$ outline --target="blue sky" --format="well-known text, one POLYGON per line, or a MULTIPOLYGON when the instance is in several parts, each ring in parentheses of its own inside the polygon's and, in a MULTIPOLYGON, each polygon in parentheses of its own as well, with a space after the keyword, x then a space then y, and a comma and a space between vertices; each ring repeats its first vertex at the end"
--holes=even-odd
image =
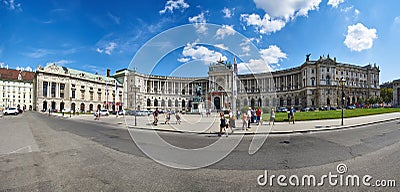
POLYGON ((339 61, 363 66, 372 63, 379 64, 381 71, 381 82, 400 78, 397 58, 400 48, 400 11, 397 10, 400 5, 398 0, 280 0, 227 0, 223 1, 207 0, 159 0, 137 1, 85 1, 71 0, 67 1, 35 0, 0 0, 0 66, 12 68, 32 68, 54 62, 60 65, 90 72, 104 74, 108 67, 114 72, 119 69, 136 67, 139 72, 165 75, 206 76, 209 63, 219 58, 233 62, 234 54, 238 59, 239 69, 242 73, 284 69, 300 65, 304 62, 306 54, 311 53, 311 59, 318 59, 321 55, 335 57, 339 61))

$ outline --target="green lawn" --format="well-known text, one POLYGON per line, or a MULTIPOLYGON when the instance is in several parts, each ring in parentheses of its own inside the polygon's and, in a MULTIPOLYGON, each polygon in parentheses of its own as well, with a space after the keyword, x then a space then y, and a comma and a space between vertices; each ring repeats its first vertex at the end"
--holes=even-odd
MULTIPOLYGON (((302 112, 296 112, 295 115, 295 120, 298 121, 312 120, 331 119, 340 119, 341 117, 341 110, 337 110, 333 111, 324 111, 302 112)), ((377 114, 388 113, 396 112, 400 112, 400 108, 376 108, 372 109, 355 109, 351 110, 351 109, 344 110, 344 118, 353 117, 371 115, 377 114)), ((286 121, 288 120, 287 115, 287 113, 276 113, 276 116, 275 121, 279 122, 286 121)), ((263 114, 263 120, 265 121, 269 121, 269 114, 263 114)))

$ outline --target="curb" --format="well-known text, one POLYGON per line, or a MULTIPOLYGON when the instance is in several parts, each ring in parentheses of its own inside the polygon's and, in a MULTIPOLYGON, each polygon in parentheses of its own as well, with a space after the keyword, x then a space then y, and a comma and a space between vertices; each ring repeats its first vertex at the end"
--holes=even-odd
MULTIPOLYGON (((335 131, 345 129, 349 129, 358 127, 363 126, 377 124, 391 121, 400 120, 400 117, 396 117, 394 118, 386 119, 373 122, 363 123, 345 126, 342 126, 330 128, 326 128, 311 130, 304 130, 286 131, 266 132, 242 132, 238 133, 236 132, 229 134, 232 135, 270 135, 268 134, 275 135, 296 134, 299 133, 303 134, 306 133, 324 132, 331 131, 335 131)), ((132 126, 128 126, 128 129, 148 130, 151 131, 151 130, 159 132, 166 132, 181 133, 185 133, 203 135, 214 135, 219 133, 217 132, 208 132, 210 133, 204 132, 183 131, 176 130, 164 129, 151 129, 139 127, 132 126)))
MULTIPOLYGON (((335 131, 345 129, 349 129, 358 127, 363 126, 377 124, 391 121, 400 120, 400 117, 395 117, 393 118, 385 119, 372 122, 363 123, 351 125, 327 128, 315 129, 300 130, 288 131, 263 132, 238 132, 231 133, 230 135, 279 135, 296 134, 313 133, 320 132, 335 131)), ((163 129, 158 128, 152 129, 134 126, 127 126, 129 130, 130 129, 144 130, 161 132, 180 133, 203 135, 214 135, 219 133, 217 132, 205 132, 183 131, 179 130, 163 129)), ((65 117, 57 115, 50 115, 52 117, 64 119, 70 119, 69 117, 65 117)), ((115 125, 114 123, 101 122, 110 125, 115 125)), ((41 114, 43 115, 47 115, 49 114, 41 114)))

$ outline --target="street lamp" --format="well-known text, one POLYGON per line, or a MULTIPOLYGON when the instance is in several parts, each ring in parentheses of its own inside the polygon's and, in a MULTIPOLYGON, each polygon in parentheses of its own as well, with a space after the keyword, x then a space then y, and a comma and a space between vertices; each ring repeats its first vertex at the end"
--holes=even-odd
POLYGON ((339 82, 341 86, 342 90, 342 113, 341 120, 342 118, 341 124, 343 127, 344 123, 344 103, 345 99, 344 86, 346 81, 343 77, 341 78, 340 78, 339 82))
POLYGON ((135 66, 133 71, 134 75, 134 125, 137 126, 137 89, 141 86, 137 86, 136 83, 136 68, 135 66))
MULTIPOLYGON (((69 97, 70 105, 71 107, 72 105, 72 97, 69 97)), ((70 117, 71 119, 72 110, 72 106, 70 109, 70 117)))

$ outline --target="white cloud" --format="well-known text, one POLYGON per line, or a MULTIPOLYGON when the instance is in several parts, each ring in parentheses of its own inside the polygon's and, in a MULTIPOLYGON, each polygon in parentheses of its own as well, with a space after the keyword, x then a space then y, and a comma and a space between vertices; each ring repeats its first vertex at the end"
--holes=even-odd
POLYGON ((249 39, 245 38, 245 40, 244 38, 241 44, 240 42, 240 45, 242 49, 243 52, 246 53, 250 52, 250 47, 251 39, 249 39))
POLYGON ((95 50, 99 53, 103 53, 103 52, 108 55, 111 55, 112 51, 117 47, 117 43, 113 42, 109 42, 107 46, 103 49, 102 48, 98 48, 95 50))
POLYGON ((238 68, 240 73, 249 73, 247 72, 254 73, 269 72, 280 66, 278 62, 286 58, 287 58, 286 53, 282 52, 280 48, 275 45, 271 45, 266 49, 261 49, 259 53, 260 53, 261 58, 259 59, 251 59, 247 62, 242 63, 238 64, 238 68))
POLYGON ((96 52, 101 53, 103 53, 105 51, 99 48, 98 49, 97 47, 96 52))
POLYGON ((261 33, 262 34, 267 34, 271 32, 275 32, 281 30, 286 24, 286 22, 280 19, 273 19, 267 14, 266 13, 262 19, 261 18, 258 14, 254 14, 254 13, 250 15, 248 14, 242 14, 241 16, 241 20, 245 22, 247 26, 255 26, 257 32, 261 33))
POLYGON ((120 24, 120 17, 118 17, 114 15, 109 12, 108 11, 108 15, 112 21, 113 20, 116 24, 120 24))
POLYGON ((163 10, 160 10, 159 13, 162 14, 166 13, 166 11, 168 11, 172 13, 173 13, 174 8, 175 9, 185 9, 189 7, 189 4, 185 3, 184 0, 168 0, 163 10))
POLYGON ((7 66, 4 62, 0 62, 0 68, 8 68, 8 64, 7 66))
POLYGON ((293 19, 294 17, 301 16, 307 16, 309 11, 318 9, 320 7, 318 7, 322 0, 269 0, 254 0, 254 2, 258 8, 261 8, 273 18, 285 18, 287 22, 291 17, 293 19))
POLYGON ((222 54, 222 53, 212 50, 211 50, 206 47, 198 45, 195 44, 197 43, 191 43, 193 44, 188 43, 184 48, 182 52, 182 54, 184 57, 185 58, 180 58, 177 60, 182 62, 182 61, 186 62, 190 60, 187 59, 194 60, 200 60, 207 64, 211 62, 214 62, 220 59, 220 58, 223 60, 227 60, 227 57, 223 55, 222 54))
POLYGON ((22 11, 21 6, 21 4, 19 3, 15 3, 15 1, 13 0, 3 0, 3 2, 9 9, 13 10, 17 10, 22 11))
POLYGON ((329 0, 327 4, 332 6, 333 8, 337 8, 339 4, 343 3, 345 0, 329 0))
POLYGON ((61 60, 57 61, 47 62, 46 65, 53 64, 54 63, 60 66, 65 66, 66 64, 73 63, 73 61, 67 60, 61 60))
POLYGON ((373 28, 369 29, 362 24, 360 23, 356 23, 358 24, 348 26, 348 30, 344 43, 347 47, 354 51, 360 51, 371 48, 373 46, 373 42, 377 37, 377 33, 376 29, 373 28))
POLYGON ((32 58, 40 58, 50 54, 51 54, 53 53, 49 50, 45 49, 38 49, 30 53, 26 53, 25 55, 32 58))
POLYGON ((216 31, 216 39, 224 39, 224 37, 230 35, 234 35, 235 33, 235 32, 232 25, 231 26, 229 25, 224 25, 216 31))
POLYGON ((180 62, 185 63, 191 60, 189 59, 191 58, 178 58, 177 60, 180 62))
POLYGON ((350 7, 346 7, 341 9, 340 8, 341 12, 345 12, 346 13, 353 9, 355 7, 353 6, 348 6, 350 7))
POLYGON ((271 64, 276 64, 281 60, 287 58, 286 54, 283 52, 281 50, 278 46, 274 45, 270 45, 267 49, 261 49, 260 52, 261 56, 266 63, 271 64))
POLYGON ((220 49, 229 50, 229 48, 223 44, 216 44, 213 46, 220 48, 220 49))
POLYGON ((204 12, 201 12, 199 15, 191 17, 188 18, 189 22, 194 24, 197 30, 195 30, 199 33, 205 33, 207 32, 206 21, 205 17, 204 16, 204 12))
POLYGON ((394 18, 394 23, 396 24, 400 24, 400 16, 398 16, 394 18))
POLYGON ((25 67, 16 67, 16 70, 25 71, 31 72, 34 70, 29 66, 25 67))
POLYGON ((354 10, 355 17, 359 17, 358 16, 360 13, 361 12, 357 9, 354 10))
POLYGON ((349 13, 353 13, 353 15, 352 16, 354 20, 357 20, 360 13, 360 11, 359 10, 354 8, 354 6, 348 6, 350 7, 345 7, 340 9, 341 12, 347 14, 348 14, 350 15, 345 15, 345 20, 348 21, 352 18, 348 17, 351 15, 349 13))
POLYGON ((231 18, 234 14, 234 10, 236 9, 232 8, 234 9, 231 9, 224 7, 225 8, 221 11, 224 13, 224 17, 227 18, 231 18))

